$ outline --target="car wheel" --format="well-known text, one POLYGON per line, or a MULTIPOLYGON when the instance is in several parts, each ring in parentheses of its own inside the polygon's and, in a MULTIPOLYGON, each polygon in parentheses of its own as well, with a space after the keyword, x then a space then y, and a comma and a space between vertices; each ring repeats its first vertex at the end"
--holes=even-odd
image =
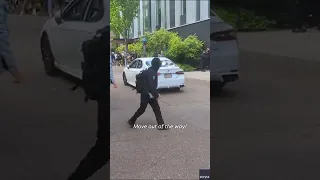
POLYGON ((124 85, 128 86, 126 85, 128 85, 127 79, 125 73, 123 73, 123 81, 124 85))
POLYGON ((52 76, 56 76, 58 71, 54 64, 54 58, 51 49, 50 43, 47 35, 43 35, 41 39, 41 46, 42 60, 44 64, 44 68, 47 75, 52 76))

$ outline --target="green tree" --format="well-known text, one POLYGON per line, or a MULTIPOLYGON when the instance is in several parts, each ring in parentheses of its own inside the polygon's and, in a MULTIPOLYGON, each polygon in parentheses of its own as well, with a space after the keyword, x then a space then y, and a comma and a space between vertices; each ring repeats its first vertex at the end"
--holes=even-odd
POLYGON ((137 17, 139 9, 140 3, 140 1, 134 0, 110 0, 110 20, 111 30, 117 35, 121 35, 125 40, 126 52, 128 52, 128 47, 129 31, 132 25, 133 20, 137 17))

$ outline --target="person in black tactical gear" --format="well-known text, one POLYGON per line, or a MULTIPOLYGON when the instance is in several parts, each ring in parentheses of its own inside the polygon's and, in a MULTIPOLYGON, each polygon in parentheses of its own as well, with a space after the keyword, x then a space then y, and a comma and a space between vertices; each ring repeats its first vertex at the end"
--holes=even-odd
POLYGON ((209 60, 209 58, 208 49, 207 49, 201 54, 200 65, 200 69, 203 73, 204 72, 206 71, 206 67, 209 60))
POLYGON ((165 130, 169 129, 164 123, 161 113, 160 107, 158 101, 160 97, 160 96, 157 90, 158 82, 158 77, 157 73, 159 69, 161 66, 161 62, 159 58, 156 57, 152 59, 151 66, 146 71, 145 78, 146 82, 145 85, 142 90, 140 100, 140 106, 139 108, 133 116, 128 120, 128 124, 133 128, 136 121, 145 111, 147 107, 148 104, 150 104, 155 114, 158 125, 158 129, 161 130, 165 130))
POLYGON ((102 37, 101 39, 103 42, 100 47, 97 55, 98 61, 97 65, 100 69, 97 70, 99 79, 97 79, 98 87, 98 96, 97 100, 98 106, 98 123, 97 138, 95 144, 86 156, 80 163, 74 172, 69 176, 68 180, 85 180, 92 176, 92 175, 110 161, 110 124, 109 120, 110 118, 108 110, 110 109, 109 93, 110 89, 110 85, 112 82, 110 79, 110 65, 108 59, 110 59, 110 54, 108 48, 110 48, 110 43, 109 38, 110 30, 108 25, 106 27, 97 31, 97 33, 101 33, 102 37))

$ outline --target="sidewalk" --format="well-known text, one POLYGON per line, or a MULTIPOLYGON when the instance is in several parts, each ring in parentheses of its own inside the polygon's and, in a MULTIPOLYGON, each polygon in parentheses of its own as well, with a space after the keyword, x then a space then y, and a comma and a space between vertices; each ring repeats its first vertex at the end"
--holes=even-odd
MULTIPOLYGON (((185 78, 192 79, 200 80, 205 81, 210 81, 210 72, 208 71, 204 72, 198 71, 194 71, 192 72, 185 72, 185 78)), ((113 69, 116 72, 120 72, 122 71, 124 67, 114 66, 113 69)))
POLYGON ((210 71, 203 72, 199 71, 195 71, 191 72, 185 72, 185 77, 191 79, 195 79, 204 81, 208 81, 209 83, 210 79, 210 71))
POLYGON ((239 33, 238 35, 239 45, 241 50, 249 52, 255 52, 294 58, 299 58, 309 60, 320 61, 320 53, 319 49, 320 45, 320 32, 316 30, 311 29, 304 33, 292 33, 291 30, 276 31, 268 32, 261 32, 239 33))

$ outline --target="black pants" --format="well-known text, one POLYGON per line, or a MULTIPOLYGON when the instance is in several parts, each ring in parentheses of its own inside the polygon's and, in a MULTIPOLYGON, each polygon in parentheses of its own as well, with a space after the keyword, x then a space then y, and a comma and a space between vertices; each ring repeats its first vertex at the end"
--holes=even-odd
POLYGON ((205 71, 206 69, 206 63, 204 59, 201 59, 200 62, 200 69, 201 71, 205 71))
POLYGON ((102 168, 106 163, 110 161, 110 135, 109 110, 110 109, 108 101, 98 101, 98 126, 97 139, 94 145, 86 156, 80 163, 73 174, 67 179, 70 180, 85 180, 92 176, 95 172, 102 168))
POLYGON ((160 125, 164 124, 164 122, 161 113, 160 107, 157 99, 153 98, 150 98, 149 94, 147 93, 141 93, 140 107, 139 108, 130 120, 133 123, 135 123, 137 119, 138 118, 144 113, 146 109, 148 104, 150 104, 152 108, 156 118, 158 125, 160 125))

